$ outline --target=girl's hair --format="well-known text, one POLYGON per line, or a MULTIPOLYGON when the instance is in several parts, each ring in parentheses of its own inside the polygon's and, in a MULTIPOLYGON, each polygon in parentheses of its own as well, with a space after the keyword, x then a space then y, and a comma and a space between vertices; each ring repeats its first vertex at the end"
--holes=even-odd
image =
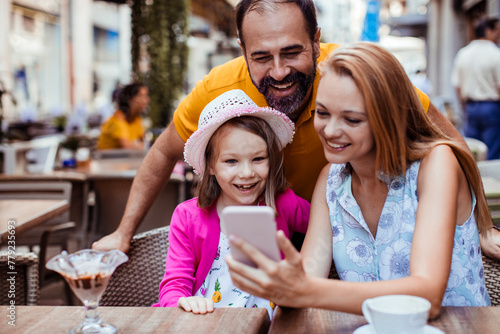
POLYGON ((130 113, 130 100, 137 95, 142 87, 145 87, 145 85, 141 83, 133 83, 128 85, 127 85, 121 89, 121 90, 118 97, 118 106, 121 111, 128 117, 130 113))
POLYGON ((226 131, 230 131, 233 128, 238 128, 254 134, 262 138, 267 143, 267 153, 269 161, 269 171, 263 196, 266 205, 272 208, 276 211, 275 204, 275 200, 276 194, 283 192, 287 187, 287 182, 285 176, 283 165, 283 156, 276 135, 266 121, 260 118, 251 116, 242 116, 230 119, 219 127, 210 139, 207 145, 205 153, 205 169, 197 186, 198 206, 204 209, 212 204, 220 195, 221 189, 214 175, 210 175, 210 168, 213 167, 218 157, 220 139, 226 131))
MULTIPOLYGON (((338 75, 351 77, 360 91, 364 99, 369 123, 373 134, 376 147, 376 171, 380 170, 391 176, 397 176, 403 174, 411 163, 425 157, 431 149, 438 145, 444 144, 451 147, 467 178, 475 194, 479 194, 483 191, 481 177, 475 161, 469 150, 454 142, 430 121, 415 89, 398 60, 390 52, 375 44, 367 42, 360 42, 347 47, 339 48, 333 52, 327 61, 320 65, 322 75, 331 71, 338 75)), ((488 227, 489 213, 487 204, 482 197, 477 196, 477 205, 475 210, 479 231, 484 233, 488 227)))

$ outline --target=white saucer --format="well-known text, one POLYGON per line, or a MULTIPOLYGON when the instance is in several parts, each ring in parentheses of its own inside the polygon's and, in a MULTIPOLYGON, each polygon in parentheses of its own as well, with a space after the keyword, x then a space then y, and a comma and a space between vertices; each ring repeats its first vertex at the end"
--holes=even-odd
MULTIPOLYGON (((354 334, 375 334, 375 332, 372 328, 370 324, 366 324, 356 329, 353 333, 354 334)), ((445 334, 443 331, 435 327, 428 325, 426 325, 424 329, 424 334, 445 334)))

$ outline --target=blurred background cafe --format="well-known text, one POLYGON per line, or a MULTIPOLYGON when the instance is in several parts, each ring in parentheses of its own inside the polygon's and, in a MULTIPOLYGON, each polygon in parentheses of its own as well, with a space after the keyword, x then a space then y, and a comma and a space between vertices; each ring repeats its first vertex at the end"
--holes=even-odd
MULTIPOLYGON (((240 55, 233 13, 237 0, 180 0, 172 1, 138 0, 1 0, 0 5, 0 199, 1 234, 0 265, 4 265, 10 232, 15 224, 16 251, 25 258, 27 273, 36 270, 37 282, 26 280, 36 292, 27 293, 19 304, 75 304, 61 281, 51 284, 51 277, 44 269, 44 262, 64 248, 70 252, 90 247, 92 242, 115 230, 120 221, 134 176, 149 148, 171 119, 177 104, 210 69, 240 55), (144 133, 142 148, 98 149, 98 143, 104 124, 118 109, 121 89, 132 82, 141 82, 147 88, 148 103, 139 116, 144 133), (64 298, 61 289, 68 293, 64 298)), ((479 17, 500 15, 500 1, 450 0, 315 0, 323 41, 342 44, 363 40, 379 43, 397 55, 410 76, 424 75, 425 91, 435 105, 462 131, 463 114, 450 81, 453 60, 458 50, 472 40, 472 23, 479 17)), ((193 195, 194 176, 191 169, 180 160, 170 180, 147 215, 138 232, 168 225, 175 206, 193 195)), ((484 169, 493 206, 500 197, 500 166, 485 161, 484 169)), ((478 161, 485 160, 484 144, 470 139, 470 145, 478 161)))

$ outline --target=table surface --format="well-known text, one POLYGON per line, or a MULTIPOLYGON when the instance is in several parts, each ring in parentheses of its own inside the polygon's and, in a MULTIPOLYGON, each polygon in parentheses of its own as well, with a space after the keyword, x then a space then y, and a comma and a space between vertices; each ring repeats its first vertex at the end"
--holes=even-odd
MULTIPOLYGON (((129 157, 129 158, 95 159, 91 160, 88 166, 76 168, 74 171, 85 175, 89 180, 103 178, 107 179, 112 178, 134 178, 144 158, 142 157, 129 157)), ((184 181, 184 175, 183 177, 184 170, 179 171, 177 165, 170 177, 170 181, 184 181)))
POLYGON ((26 231, 33 227, 43 223, 69 210, 69 204, 67 200, 62 200, 42 199, 38 200, 28 199, 0 199, 0 241, 3 244, 9 234, 8 230, 9 220, 15 220, 16 234, 17 235, 26 231))
MULTIPOLYGON (((7 181, 44 180, 61 180, 79 182, 84 182, 101 178, 134 178, 143 160, 143 157, 129 157, 129 158, 95 159, 91 160, 88 165, 75 168, 67 168, 55 171, 43 173, 36 173, 0 174, 0 181, 7 181)), ((184 176, 183 162, 179 162, 171 175, 171 181, 184 181, 184 176)))
MULTIPOLYGON (((212 313, 204 315, 197 315, 174 308, 138 307, 99 307, 98 310, 103 321, 117 327, 120 334, 134 333, 267 333, 270 323, 268 314, 265 309, 251 308, 218 308, 212 313)), ((68 333, 70 329, 83 322, 85 312, 83 306, 17 306, 16 311, 16 326, 14 330, 7 328, 7 333, 68 333)))
MULTIPOLYGON (((268 333, 340 333, 352 334, 358 328, 368 323, 363 316, 340 312, 317 309, 300 309, 278 308, 268 333)), ((440 315, 437 319, 429 321, 429 325, 436 327, 442 330, 446 333, 459 333, 469 334, 498 333, 500 326, 500 307, 443 307, 440 315)))
POLYGON ((86 175, 91 178, 93 177, 106 176, 117 176, 134 177, 143 160, 143 157, 136 157, 132 158, 119 158, 107 159, 91 160, 88 166, 75 168, 75 171, 82 173, 86 175))

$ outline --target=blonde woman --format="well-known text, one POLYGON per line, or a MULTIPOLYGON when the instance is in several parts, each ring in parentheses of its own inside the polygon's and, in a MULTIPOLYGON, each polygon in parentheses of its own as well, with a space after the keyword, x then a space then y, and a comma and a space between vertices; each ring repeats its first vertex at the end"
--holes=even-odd
POLYGON ((314 125, 323 144, 325 155, 329 163, 320 174, 312 200, 310 223, 301 255, 278 231, 278 241, 286 259, 278 263, 270 260, 240 239, 232 237, 232 245, 241 248, 259 265, 259 269, 250 268, 232 259, 227 259, 234 284, 249 293, 263 297, 283 306, 324 308, 361 314, 361 304, 367 298, 390 294, 408 294, 424 297, 432 303, 430 317, 436 317, 444 305, 488 306, 490 302, 485 286, 478 233, 484 233, 488 227, 488 207, 478 194, 481 190, 481 179, 473 157, 461 146, 453 142, 427 118, 412 84, 397 59, 382 47, 369 43, 360 43, 334 51, 323 67, 317 95, 314 125), (341 280, 327 280, 332 256, 341 280))

